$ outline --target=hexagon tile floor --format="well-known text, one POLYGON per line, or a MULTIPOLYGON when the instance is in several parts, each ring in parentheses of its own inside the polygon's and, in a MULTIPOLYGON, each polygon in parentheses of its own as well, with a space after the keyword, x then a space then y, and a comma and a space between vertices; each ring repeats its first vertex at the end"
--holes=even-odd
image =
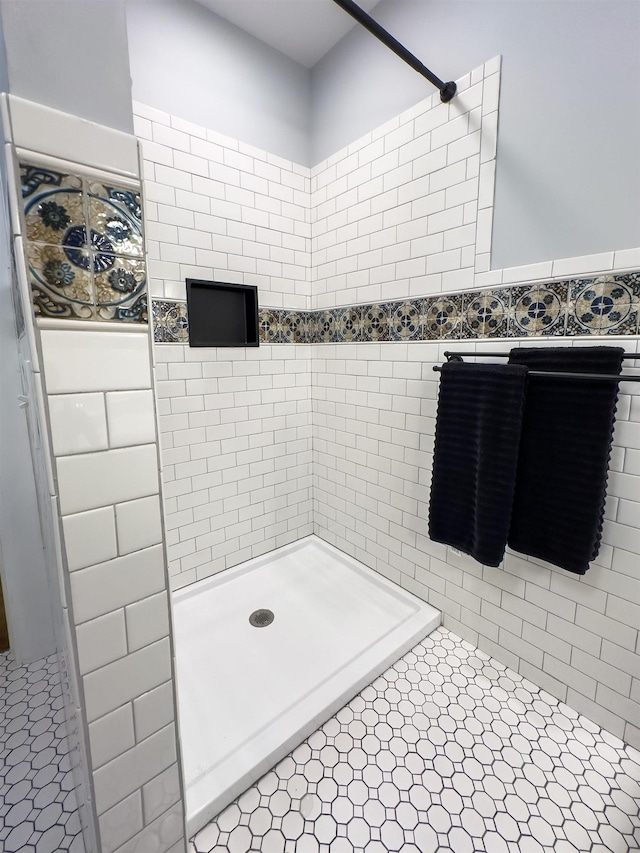
POLYGON ((56 655, 26 666, 19 666, 9 652, 0 654, 0 849, 5 853, 55 853, 66 850, 70 853, 84 853, 76 797, 67 749, 66 724, 56 655))
POLYGON ((388 853, 434 853, 438 851, 500 853, 626 853, 640 849, 640 754, 505 667, 440 627, 376 680, 191 840, 190 851, 199 853, 260 851, 264 853, 388 853))

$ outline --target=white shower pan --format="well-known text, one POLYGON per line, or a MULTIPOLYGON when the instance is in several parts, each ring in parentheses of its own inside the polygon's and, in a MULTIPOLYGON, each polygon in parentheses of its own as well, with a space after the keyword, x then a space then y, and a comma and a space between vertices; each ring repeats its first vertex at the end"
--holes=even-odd
POLYGON ((189 836, 197 831, 398 658, 441 623, 440 612, 314 535, 181 590, 173 595, 173 610, 180 726, 189 836), (271 625, 254 628, 249 621, 251 613, 266 608, 275 614, 271 625))

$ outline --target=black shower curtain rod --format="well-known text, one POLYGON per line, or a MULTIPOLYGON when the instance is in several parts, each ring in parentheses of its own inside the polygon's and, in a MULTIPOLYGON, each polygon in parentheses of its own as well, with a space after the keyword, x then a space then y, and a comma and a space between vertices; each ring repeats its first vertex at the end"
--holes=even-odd
POLYGON ((456 83, 452 81, 445 83, 434 74, 419 60, 366 12, 362 9, 352 0, 334 0, 334 2, 350 15, 398 56, 440 90, 440 98, 442 102, 449 102, 456 93, 456 83))
MULTIPOLYGON (((578 373, 554 371, 544 371, 530 370, 526 372, 528 377, 549 377, 569 379, 600 380, 605 380, 619 382, 640 382, 640 375, 631 376, 591 373, 578 373)), ((442 366, 437 365, 433 367, 433 371, 438 372, 442 372, 442 366)))

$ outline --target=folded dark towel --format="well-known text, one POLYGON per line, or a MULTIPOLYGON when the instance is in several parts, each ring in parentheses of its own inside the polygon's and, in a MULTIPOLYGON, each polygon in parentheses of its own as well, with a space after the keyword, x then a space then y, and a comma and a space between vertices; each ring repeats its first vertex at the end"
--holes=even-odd
POLYGON ((497 566, 503 558, 509 527, 516 470, 527 371, 525 367, 451 362, 443 364, 439 392, 429 515, 429 535, 432 540, 450 545, 468 554, 486 565, 497 566))
MULTIPOLYGON (((523 420, 515 494, 508 543, 514 550, 539 558, 572 572, 583 574, 598 553, 601 539, 608 468, 619 383, 597 380, 529 377, 523 420)), ((513 348, 508 362, 527 366, 531 370, 620 374, 624 349, 613 347, 563 348, 513 348)))

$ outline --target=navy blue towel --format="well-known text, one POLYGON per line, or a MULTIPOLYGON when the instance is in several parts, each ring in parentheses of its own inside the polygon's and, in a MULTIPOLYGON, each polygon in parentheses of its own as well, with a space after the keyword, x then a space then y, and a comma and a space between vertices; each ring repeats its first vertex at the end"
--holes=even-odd
POLYGON ((429 514, 429 535, 432 540, 450 545, 489 566, 498 566, 503 557, 509 529, 517 463, 527 370, 524 366, 450 362, 442 365, 438 404, 429 514))
MULTIPOLYGON (((516 551, 539 558, 572 572, 583 575, 599 550, 603 524, 608 470, 619 383, 611 381, 547 377, 529 377, 523 420, 516 485, 508 544, 516 551)), ((623 348, 602 346, 582 348, 524 348, 511 350, 509 364, 526 366, 530 370, 609 374, 618 375, 622 367, 623 348)))

